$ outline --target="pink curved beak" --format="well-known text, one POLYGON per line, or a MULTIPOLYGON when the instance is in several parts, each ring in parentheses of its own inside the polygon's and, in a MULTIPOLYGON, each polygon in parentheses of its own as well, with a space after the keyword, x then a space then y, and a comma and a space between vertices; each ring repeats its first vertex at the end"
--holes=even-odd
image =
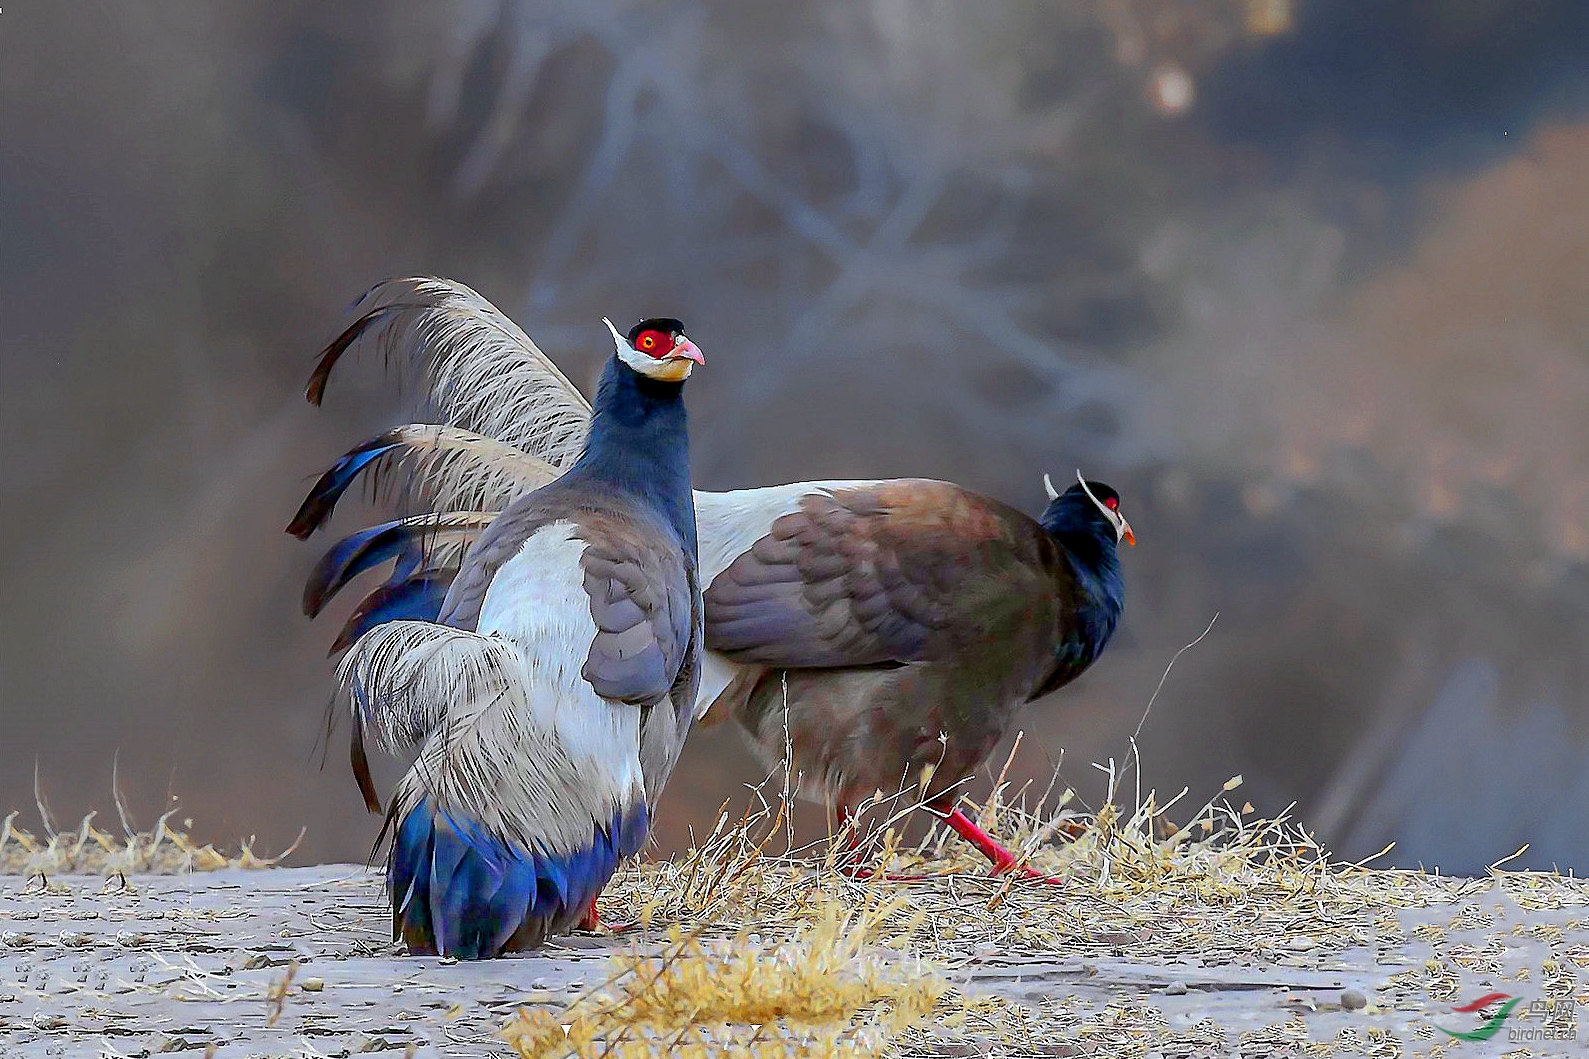
POLYGON ((699 348, 686 337, 681 337, 669 354, 668 359, 686 359, 704 366, 704 356, 699 348))

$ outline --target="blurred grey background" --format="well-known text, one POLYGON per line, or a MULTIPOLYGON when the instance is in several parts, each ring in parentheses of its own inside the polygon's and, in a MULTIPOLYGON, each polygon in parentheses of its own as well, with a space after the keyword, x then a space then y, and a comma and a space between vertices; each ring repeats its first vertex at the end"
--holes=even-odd
MULTIPOLYGON (((1095 803, 1103 782, 1089 762, 1120 759, 1168 660, 1219 612, 1215 629, 1174 668, 1140 735, 1146 781, 1166 795, 1188 784, 1198 804, 1238 772, 1257 811, 1297 810, 1343 856, 1399 843, 1386 862, 1473 871, 1532 842, 1519 864, 1589 868, 1589 7, 1580 0, 1039 0, 974 4, 947 0, 394 0, 345 3, 9 0, 0 9, 0 496, 5 518, 0 649, 0 806, 30 807, 34 774, 62 820, 111 806, 112 764, 142 825, 177 796, 202 838, 280 848, 308 826, 299 860, 364 858, 377 824, 361 812, 339 737, 318 757, 338 612, 311 624, 298 612, 302 579, 330 537, 306 547, 281 532, 314 473, 406 407, 372 357, 345 364, 318 412, 300 394, 315 354, 365 287, 391 274, 437 273, 471 284, 510 314, 583 385, 609 349, 599 316, 680 315, 711 360, 691 389, 696 479, 710 489, 833 476, 924 475, 951 479, 1036 512, 1042 473, 1082 469, 1117 486, 1142 544, 1125 556, 1129 598, 1122 633, 1086 679, 1030 711, 1014 775, 1046 777, 1063 752, 1063 779, 1095 803)), ((756 772, 730 731, 705 730, 692 745, 666 796, 663 849, 709 820, 756 772)), ((355 529, 371 514, 350 503, 335 528, 355 529)))

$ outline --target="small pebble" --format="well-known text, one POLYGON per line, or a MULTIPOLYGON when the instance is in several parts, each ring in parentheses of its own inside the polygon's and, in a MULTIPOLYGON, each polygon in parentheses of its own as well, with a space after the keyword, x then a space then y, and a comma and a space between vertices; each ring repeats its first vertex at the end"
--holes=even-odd
POLYGON ((300 988, 304 991, 309 992, 318 992, 323 991, 325 984, 323 979, 314 977, 304 979, 300 984, 300 988))
POLYGON ((1183 982, 1177 981, 1168 984, 1163 988, 1163 993, 1167 995, 1176 996, 1186 995, 1189 990, 1187 984, 1183 982))
POLYGON ((1310 950, 1315 947, 1316 943, 1312 937, 1305 935, 1299 935, 1289 939, 1284 943, 1283 947, 1288 950, 1298 952, 1310 950))
POLYGON ((1348 989, 1341 992, 1340 1003, 1345 1010, 1361 1010, 1367 1006, 1367 998, 1361 991, 1354 989, 1348 989))

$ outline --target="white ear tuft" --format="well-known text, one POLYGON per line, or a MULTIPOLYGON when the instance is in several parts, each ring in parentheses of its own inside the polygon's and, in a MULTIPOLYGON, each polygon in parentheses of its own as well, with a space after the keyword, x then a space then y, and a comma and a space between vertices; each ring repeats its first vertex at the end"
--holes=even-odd
POLYGON ((1043 476, 1043 482, 1046 494, 1050 501, 1057 499, 1060 494, 1053 484, 1050 475, 1045 472, 1043 476))
POLYGON ((1115 513, 1109 511, 1105 506, 1091 490, 1078 468, 1077 473, 1077 478, 1083 490, 1088 497, 1101 512, 1114 523, 1116 519, 1115 513))
POLYGON ((606 325, 612 336, 618 353, 622 353, 630 351, 630 347, 626 339, 616 328, 608 318, 603 317, 602 322, 606 325))

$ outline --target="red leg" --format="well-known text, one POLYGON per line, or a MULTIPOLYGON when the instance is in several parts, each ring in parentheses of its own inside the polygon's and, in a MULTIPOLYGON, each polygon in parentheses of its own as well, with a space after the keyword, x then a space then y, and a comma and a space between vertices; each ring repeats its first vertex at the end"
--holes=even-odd
MULTIPOLYGON (((951 829, 969 842, 991 861, 994 875, 1002 875, 1016 868, 1017 858, 995 839, 971 820, 958 807, 947 810, 938 806, 929 806, 930 811, 942 816, 951 829)), ((1065 880, 1045 875, 1028 865, 1020 865, 1017 870, 1026 878, 1056 884, 1063 884, 1065 880)))
POLYGON ((600 920, 594 898, 590 904, 585 914, 578 924, 579 928, 584 930, 609 934, 620 934, 637 928, 638 923, 605 924, 600 920))
MULTIPOLYGON (((835 865, 838 871, 853 878, 868 879, 876 874, 873 870, 854 863, 861 844, 856 828, 850 828, 847 842, 848 854, 835 865)), ((928 877, 923 875, 913 874, 906 875, 885 873, 883 878, 888 881, 919 881, 928 877)), ((845 827, 854 819, 849 810, 841 806, 838 812, 841 829, 845 827)))

